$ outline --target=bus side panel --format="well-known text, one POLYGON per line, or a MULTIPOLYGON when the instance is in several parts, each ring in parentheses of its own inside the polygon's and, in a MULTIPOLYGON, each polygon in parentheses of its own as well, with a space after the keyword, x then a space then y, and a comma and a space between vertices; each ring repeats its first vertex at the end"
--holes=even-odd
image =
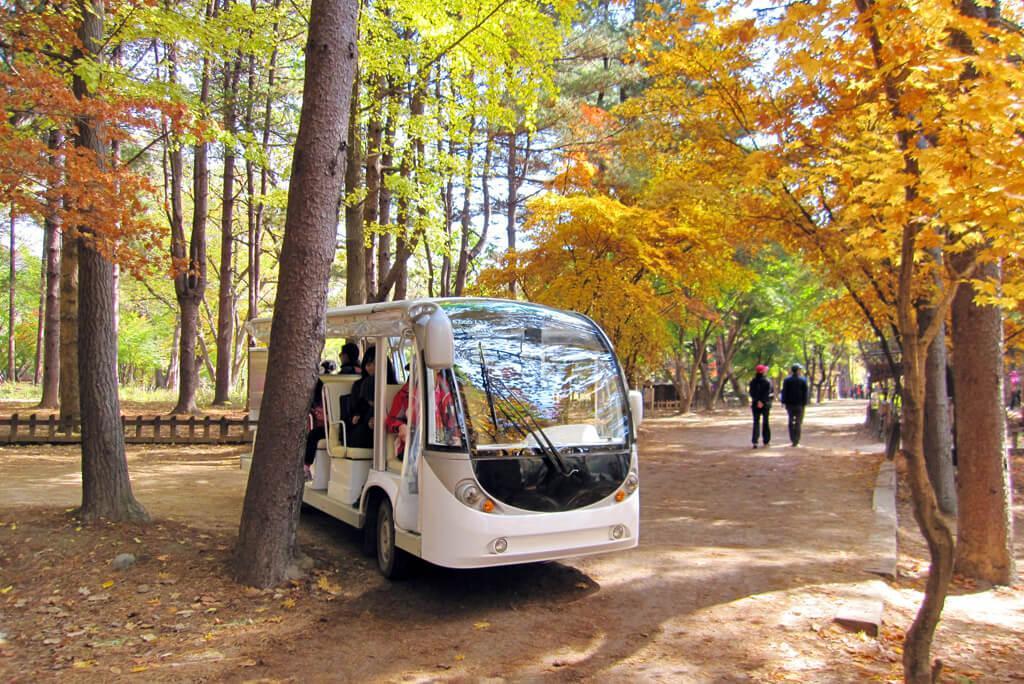
POLYGON ((439 566, 455 568, 474 568, 559 559, 631 548, 637 546, 639 530, 639 491, 620 503, 603 503, 589 508, 566 512, 511 515, 489 514, 462 504, 441 482, 430 467, 429 459, 421 463, 421 494, 423 517, 422 558, 439 566), (612 528, 618 525, 625 526, 625 536, 619 540, 612 539, 612 528), (507 541, 507 550, 500 554, 495 551, 493 544, 499 537, 507 541))

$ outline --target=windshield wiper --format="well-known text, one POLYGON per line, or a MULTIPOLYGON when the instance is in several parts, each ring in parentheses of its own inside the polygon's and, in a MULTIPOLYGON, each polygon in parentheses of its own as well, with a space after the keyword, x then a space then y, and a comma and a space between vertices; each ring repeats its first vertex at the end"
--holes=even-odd
POLYGON ((498 407, 504 417, 523 437, 532 436, 539 450, 554 464, 557 471, 565 477, 569 477, 578 472, 577 468, 570 469, 565 462, 559 450, 553 443, 522 400, 500 380, 496 378, 492 381, 501 393, 499 397, 500 403, 498 407))
POLYGON ((485 359, 482 344, 478 344, 484 389, 494 429, 494 432, 490 435, 493 440, 497 440, 498 424, 495 408, 493 393, 491 387, 488 367, 485 359))

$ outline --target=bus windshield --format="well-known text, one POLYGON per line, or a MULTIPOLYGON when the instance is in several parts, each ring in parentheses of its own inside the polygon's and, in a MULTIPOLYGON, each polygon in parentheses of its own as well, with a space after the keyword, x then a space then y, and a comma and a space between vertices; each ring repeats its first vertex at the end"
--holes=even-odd
POLYGON ((618 366, 609 345, 592 322, 581 316, 526 303, 470 300, 443 303, 452 324, 454 336, 454 372, 459 385, 475 455, 486 458, 488 453, 514 449, 533 449, 548 454, 558 470, 569 468, 560 458, 563 453, 604 448, 624 449, 629 436, 626 399, 618 366))

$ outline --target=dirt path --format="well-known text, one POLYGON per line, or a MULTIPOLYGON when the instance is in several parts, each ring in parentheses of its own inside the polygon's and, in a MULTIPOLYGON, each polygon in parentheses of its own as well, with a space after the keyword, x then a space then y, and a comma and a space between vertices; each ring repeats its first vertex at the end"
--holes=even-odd
MULTIPOLYGON (((749 449, 749 414, 742 410, 707 418, 663 418, 646 421, 641 434, 641 544, 635 551, 563 562, 479 571, 454 571, 424 566, 408 582, 387 583, 360 552, 356 535, 344 525, 313 511, 303 515, 301 537, 306 550, 328 567, 329 600, 292 602, 264 623, 252 620, 234 636, 216 636, 214 655, 155 678, 228 681, 277 680, 304 682, 353 681, 657 681, 661 682, 882 681, 898 676, 898 639, 916 599, 915 588, 886 583, 862 571, 871 519, 871 492, 881 449, 859 432, 864 402, 836 402, 808 410, 803 446, 777 446, 749 449), (844 632, 830 623, 840 601, 879 591, 897 606, 896 622, 877 640, 844 632)), ((237 525, 244 481, 237 467, 237 450, 132 450, 129 462, 138 496, 153 514, 203 528, 228 539, 237 525)), ((43 503, 66 507, 77 503, 77 451, 56 449, 42 454, 0 449, 0 511, 43 503)), ((1019 589, 984 593, 985 605, 1000 616, 986 619, 985 629, 1018 645, 1024 636, 1024 603, 1019 589)), ((980 667, 994 681, 1010 681, 1024 669, 1020 654, 995 657, 982 650, 945 654, 956 672, 980 667)), ((970 606, 954 607, 940 647, 974 629, 970 606)), ((315 595, 315 587, 296 587, 292 595, 315 595)), ((0 660, 0 681, 5 670, 19 654, 0 660)), ((778 434, 785 432, 782 417, 772 416, 778 434)), ((0 632, 4 631, 4 597, 0 596, 0 632)), ((225 606, 248 604, 220 597, 225 606)), ((82 681, 98 680, 83 671, 82 681)))

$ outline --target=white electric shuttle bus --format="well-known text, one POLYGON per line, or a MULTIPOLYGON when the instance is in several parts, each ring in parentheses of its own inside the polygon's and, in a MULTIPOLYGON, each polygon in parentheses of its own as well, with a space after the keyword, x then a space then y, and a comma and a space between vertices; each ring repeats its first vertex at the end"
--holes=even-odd
MULTIPOLYGON (((352 427, 342 419, 343 398, 351 392, 358 375, 321 375, 327 428, 304 492, 304 503, 365 531, 367 550, 375 549, 381 573, 391 578, 402 573, 411 555, 448 568, 473 568, 565 558, 635 547, 639 536, 639 488, 636 430, 643 410, 639 392, 628 392, 625 378, 606 334, 588 317, 534 304, 492 299, 454 298, 370 304, 331 310, 326 315, 326 337, 359 341, 362 352, 375 346, 373 448, 357 448, 347 442, 352 427), (404 383, 408 383, 408 439, 403 455, 395 453, 395 436, 387 431, 384 418, 404 383)), ((266 348, 250 349, 250 407, 259 408, 266 365, 266 348)), ((250 321, 248 329, 260 345, 268 342, 271 319, 250 321)))

